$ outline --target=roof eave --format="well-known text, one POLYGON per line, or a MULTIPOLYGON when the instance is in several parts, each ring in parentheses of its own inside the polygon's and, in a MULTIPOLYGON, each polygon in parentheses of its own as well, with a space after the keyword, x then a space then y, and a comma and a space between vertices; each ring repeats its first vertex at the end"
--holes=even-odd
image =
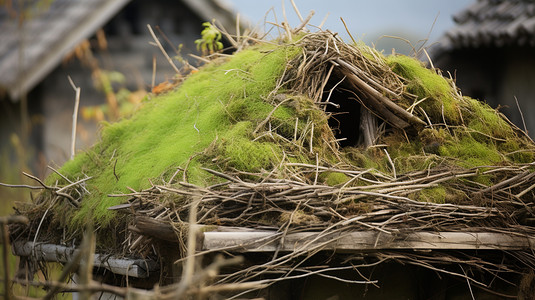
POLYGON ((73 27, 69 34, 62 39, 55 47, 46 51, 45 55, 38 60, 35 64, 21 72, 16 78, 12 85, 6 87, 10 97, 13 101, 17 101, 22 95, 27 93, 35 87, 40 82, 60 63, 64 56, 72 50, 78 44, 92 35, 123 8, 130 0, 114 0, 103 2, 101 6, 91 11, 87 17, 73 27))

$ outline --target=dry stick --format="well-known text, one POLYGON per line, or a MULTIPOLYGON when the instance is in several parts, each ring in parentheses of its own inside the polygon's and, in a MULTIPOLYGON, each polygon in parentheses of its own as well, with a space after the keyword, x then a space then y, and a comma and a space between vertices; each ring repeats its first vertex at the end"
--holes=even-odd
POLYGON ((415 47, 414 46, 409 40, 401 37, 389 35, 383 35, 377 40, 380 40, 384 38, 388 38, 400 40, 404 42, 410 47, 412 48, 413 53, 415 53, 417 52, 415 47))
MULTIPOLYGON (((319 90, 321 92, 319 93, 320 99, 314 99, 316 103, 321 101, 321 94, 324 90, 324 89, 330 78, 332 72, 335 66, 334 67, 334 63, 329 69, 321 86, 319 90)), ((329 95, 326 100, 325 102, 328 102, 329 100, 333 89, 335 89, 338 84, 342 82, 345 78, 345 77, 334 86, 329 93, 329 95)))
POLYGON ((150 25, 148 23, 147 26, 149 30, 149 31, 155 42, 167 60, 173 68, 177 74, 181 74, 179 70, 173 62, 171 58, 169 57, 167 53, 164 49, 160 42, 154 33, 150 25))
POLYGON ((233 47, 237 49, 239 48, 239 44, 238 43, 232 36, 224 27, 219 21, 215 21, 218 23, 216 25, 214 22, 213 26, 214 24, 218 30, 223 34, 232 45, 233 47))
POLYGON ((518 100, 516 96, 514 96, 515 101, 520 114, 524 129, 524 130, 528 135, 528 131, 523 114, 523 113, 520 107, 518 100))
POLYGON ((2 233, 1 231, 2 237, 3 251, 4 277, 4 295, 6 300, 10 300, 12 297, 12 290, 9 286, 10 280, 10 268, 8 258, 8 249, 10 248, 8 234, 9 236, 7 224, 3 222, 0 223, 2 227, 2 233))
POLYGON ((531 173, 530 171, 526 171, 506 180, 499 182, 501 183, 496 184, 478 192, 477 194, 483 194, 497 190, 503 187, 507 187, 512 183, 531 173))
POLYGON ((330 14, 329 11, 321 22, 317 27, 321 30, 321 29, 327 20, 330 14))
POLYGON ((294 143, 297 139, 298 125, 299 119, 300 118, 296 117, 295 126, 293 141, 294 143))
POLYGON ((535 188, 535 184, 533 184, 530 186, 529 187, 518 194, 515 196, 518 198, 522 197, 524 195, 530 191, 535 188))
POLYGON ((276 105, 263 121, 259 123, 253 132, 253 135, 256 135, 259 130, 267 123, 273 114, 279 107, 279 106, 292 99, 288 98, 276 105))
POLYGON ((314 129, 314 123, 312 122, 311 128, 310 143, 309 147, 310 149, 309 148, 310 153, 313 153, 313 145, 314 129))
POLYGON ((73 81, 69 75, 68 79, 70 83, 76 94, 75 101, 75 103, 73 115, 73 121, 71 139, 71 157, 69 158, 73 159, 75 154, 76 131, 77 125, 78 112, 79 108, 80 96, 81 89, 80 87, 76 87, 73 81))
POLYGON ((289 27, 288 20, 286 14, 286 12, 284 2, 286 1, 282 0, 281 0, 282 8, 283 18, 284 16, 284 22, 282 23, 283 27, 287 34, 289 42, 290 40, 291 42, 292 37, 290 28, 289 27))
POLYGON ((395 165, 394 164, 388 152, 387 153, 387 149, 383 149, 392 168, 394 180, 395 179, 397 178, 396 173, 395 165))
MULTIPOLYGON (((81 258, 82 258, 79 271, 80 273, 80 281, 82 285, 89 285, 93 282, 92 277, 93 266, 94 262, 95 244, 95 235, 93 232, 93 228, 90 224, 89 226, 87 226, 85 235, 82 244, 83 248, 81 250, 82 254, 81 258)), ((81 295, 81 299, 90 299, 93 291, 89 290, 82 290, 81 295)))
POLYGON ((11 184, 1 183, 0 181, 0 186, 3 186, 11 188, 20 188, 37 189, 45 189, 44 187, 40 186, 33 186, 21 184, 11 184))
POLYGON ((436 72, 432 61, 428 53, 425 48, 422 48, 422 49, 428 60, 430 64, 431 69, 435 71, 436 72))
POLYGON ((241 14, 237 13, 236 18, 236 43, 239 44, 240 42, 240 15, 241 14))
POLYGON ((157 56, 153 55, 153 68, 151 84, 151 88, 154 88, 155 86, 156 69, 156 57, 157 56))
POLYGON ((57 190, 56 193, 59 193, 65 190, 70 187, 75 185, 80 184, 88 180, 92 179, 92 177, 87 177, 78 181, 71 183, 70 184, 63 187, 57 190))
POLYGON ((176 290, 176 296, 181 297, 185 292, 192 282, 195 269, 195 261, 197 230, 196 222, 197 216, 197 212, 198 206, 201 200, 201 196, 193 197, 193 202, 190 208, 189 215, 189 224, 187 246, 187 255, 182 274, 181 280, 176 290))
POLYGON ((305 22, 304 21, 294 1, 295 0, 290 0, 291 3, 297 15, 301 22, 305 22))
POLYGON ((35 176, 29 174, 25 172, 22 172, 22 174, 36 181, 42 186, 46 189, 50 190, 54 190, 58 188, 51 187, 44 184, 44 182, 35 176))
POLYGON ((346 30, 346 31, 355 45, 357 44, 357 43, 353 37, 348 29, 348 28, 343 18, 341 16, 340 18, 341 20, 344 25, 344 26, 346 30))
MULTIPOLYGON (((363 92, 366 97, 361 98, 357 96, 357 94, 352 91, 349 92, 353 93, 357 97, 356 99, 367 109, 371 109, 368 107, 372 107, 375 113, 382 119, 386 122, 395 127, 400 129, 404 129, 410 126, 406 121, 396 115, 386 107, 383 103, 379 101, 372 95, 364 91, 363 92)), ((360 88, 356 82, 349 81, 356 90, 359 90, 360 88)), ((356 77, 353 73, 348 75, 356 77)))
MULTIPOLYGON (((402 108, 384 96, 372 87, 365 82, 359 77, 351 72, 347 72, 347 76, 359 87, 364 91, 369 94, 393 112, 404 118, 411 123, 416 124, 426 125, 426 123, 417 117, 402 108)), ((347 66, 348 64, 343 61, 339 59, 335 59, 336 62, 342 65, 347 66)))
MULTIPOLYGON (((67 178, 67 177, 60 173, 55 169, 49 165, 46 167, 61 177, 66 181, 70 183, 72 183, 72 181, 67 178)), ((29 176, 28 174, 27 176, 29 176)))
POLYGON ((372 79, 373 78, 364 72, 364 71, 360 70, 354 66, 339 58, 336 58, 335 61, 345 68, 347 68, 354 73, 363 77, 371 83, 374 87, 379 89, 393 97, 400 97, 397 94, 385 87, 384 88, 384 84, 377 83, 376 81, 372 79))
MULTIPOLYGON (((75 253, 71 261, 68 262, 63 269, 63 270, 58 280, 60 282, 62 282, 67 279, 67 278, 70 274, 72 272, 77 269, 82 258, 83 253, 82 253, 81 249, 78 249, 75 253)), ((52 299, 60 290, 62 288, 58 285, 54 286, 53 286, 43 298, 43 300, 48 300, 52 299)), ((83 241, 81 245, 84 245, 83 241)), ((82 248, 83 250, 83 247, 79 247, 82 248)), ((34 244, 35 246, 35 241, 34 244)))
POLYGON ((315 13, 313 10, 312 10, 304 21, 302 19, 302 24, 298 26, 298 27, 293 30, 294 33, 298 33, 300 31, 308 24, 315 13))

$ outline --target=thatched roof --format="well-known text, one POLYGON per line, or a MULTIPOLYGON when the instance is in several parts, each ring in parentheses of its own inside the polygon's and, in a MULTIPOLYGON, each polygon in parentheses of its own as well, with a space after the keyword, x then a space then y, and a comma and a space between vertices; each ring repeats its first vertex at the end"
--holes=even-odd
MULTIPOLYGON (((183 250, 178 258, 185 255, 188 233, 195 232, 189 225, 194 223, 204 226, 201 231, 216 230, 220 225, 278 232, 268 238, 269 243, 283 243, 286 236, 306 231, 324 242, 307 244, 280 255, 278 248, 270 261, 258 263, 219 278, 218 283, 254 280, 268 269, 286 273, 299 268, 303 256, 320 251, 351 232, 369 231, 401 238, 417 232, 504 233, 524 237, 535 232, 531 225, 535 177, 534 166, 535 144, 499 112, 476 100, 463 96, 452 81, 414 59, 406 56, 386 56, 360 43, 345 43, 337 35, 327 31, 312 33, 288 31, 278 41, 264 41, 243 37, 233 41, 240 51, 231 56, 213 54, 211 61, 196 73, 177 79, 180 83, 176 90, 146 99, 142 108, 129 118, 103 127, 101 141, 66 164, 42 184, 45 189, 32 204, 19 207, 18 212, 30 218, 30 226, 12 227, 12 237, 17 240, 35 240, 58 244, 68 244, 80 239, 85 223, 93 223, 96 229, 98 252, 131 257, 145 257, 165 261, 159 249, 161 240, 183 250)), ((456 263, 484 273, 492 266, 499 272, 524 272, 535 265, 529 244, 514 249, 516 254, 494 257, 484 263, 465 253, 434 252, 419 258, 407 253, 378 252, 371 256, 380 259, 394 259, 408 262, 423 261, 430 266, 436 263, 456 263)))

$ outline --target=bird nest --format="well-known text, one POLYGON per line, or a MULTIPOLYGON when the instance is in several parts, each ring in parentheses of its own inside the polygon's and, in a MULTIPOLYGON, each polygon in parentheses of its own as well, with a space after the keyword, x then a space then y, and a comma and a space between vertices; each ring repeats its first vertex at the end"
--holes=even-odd
MULTIPOLYGON (((465 279, 474 285, 493 290, 493 276, 481 277, 477 274, 526 274, 535 267, 535 258, 529 248, 511 251, 497 249, 486 256, 473 251, 442 250, 423 252, 390 249, 340 254, 341 259, 324 258, 321 262, 315 261, 322 251, 348 233, 368 231, 395 238, 423 232, 497 233, 520 237, 533 236, 535 174, 533 162, 535 146, 532 140, 497 111, 478 101, 462 96, 452 80, 443 77, 438 70, 426 68, 416 59, 398 55, 386 56, 360 43, 345 43, 332 32, 298 33, 290 31, 284 38, 270 42, 247 38, 233 41, 241 51, 231 56, 218 56, 198 72, 183 79, 176 91, 151 99, 131 118, 105 128, 99 143, 58 170, 45 181, 37 180, 43 190, 32 203, 19 206, 17 212, 30 218, 30 225, 11 226, 11 239, 66 244, 81 240, 85 222, 96 224, 97 251, 119 256, 151 258, 172 265, 183 260, 195 245, 191 234, 231 227, 274 232, 269 238, 255 242, 283 245, 286 237, 298 233, 314 233, 307 243, 290 251, 278 247, 269 255, 250 256, 242 269, 228 269, 213 279, 213 285, 254 281, 262 287, 283 280, 318 274, 337 278, 336 271, 348 268, 355 271, 387 261, 408 263, 465 279), (153 127, 188 126, 167 128, 164 135, 153 127), (158 119, 143 123, 151 115, 158 119), (322 271, 312 267, 326 264, 322 271), (135 151, 144 144, 151 147, 135 151), (187 112, 182 117, 179 108, 187 112)), ((197 256, 216 252, 229 254, 239 252, 240 246, 198 251, 197 256)), ((160 269, 162 284, 171 282, 169 267, 160 269)), ((376 284, 364 276, 355 281, 338 277, 343 282, 376 284)))

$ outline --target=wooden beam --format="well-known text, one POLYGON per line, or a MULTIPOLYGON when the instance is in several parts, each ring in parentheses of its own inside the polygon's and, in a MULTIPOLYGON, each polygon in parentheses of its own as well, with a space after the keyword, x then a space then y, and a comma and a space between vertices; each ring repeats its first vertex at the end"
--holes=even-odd
POLYGON ((318 232, 306 232, 289 234, 284 237, 284 242, 280 244, 281 233, 262 231, 250 231, 248 232, 204 232, 203 250, 211 250, 226 249, 241 252, 272 252, 277 250, 282 251, 296 251, 323 245, 323 250, 333 250, 345 252, 368 250, 403 249, 414 250, 526 250, 535 248, 535 237, 501 233, 483 232, 420 232, 404 234, 388 234, 375 231, 352 232, 328 234, 320 237, 318 232))
MULTIPOLYGON (((139 259, 117 258, 112 256, 97 254, 94 255, 94 266, 98 268, 105 268, 116 274, 139 278, 147 278, 151 272, 157 271, 159 269, 159 265, 155 261, 148 259, 139 259)), ((44 261, 66 263, 72 259, 78 250, 74 248, 50 244, 41 244, 30 242, 22 242, 14 242, 12 247, 14 255, 21 256, 32 256, 33 259, 44 261)))

